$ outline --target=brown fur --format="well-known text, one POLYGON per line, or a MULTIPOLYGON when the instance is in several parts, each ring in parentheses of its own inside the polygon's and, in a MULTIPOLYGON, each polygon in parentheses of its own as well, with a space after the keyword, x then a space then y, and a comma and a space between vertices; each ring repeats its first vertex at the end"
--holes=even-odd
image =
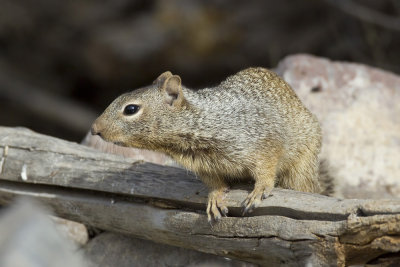
POLYGON ((253 178, 255 182, 254 190, 244 202, 245 212, 249 212, 260 203, 263 198, 267 197, 275 186, 301 191, 314 192, 321 192, 318 180, 319 155, 321 144, 321 130, 316 117, 310 113, 287 83, 273 72, 263 68, 249 68, 229 77, 216 87, 194 91, 182 86, 180 77, 167 72, 160 75, 152 85, 123 95, 116 99, 93 124, 92 133, 101 135, 105 140, 127 146, 150 149, 168 154, 183 166, 195 172, 210 189, 207 211, 210 220, 219 218, 227 213, 223 200, 229 179, 238 179, 253 178), (128 116, 123 114, 124 107, 130 104, 140 105, 139 113, 128 116))

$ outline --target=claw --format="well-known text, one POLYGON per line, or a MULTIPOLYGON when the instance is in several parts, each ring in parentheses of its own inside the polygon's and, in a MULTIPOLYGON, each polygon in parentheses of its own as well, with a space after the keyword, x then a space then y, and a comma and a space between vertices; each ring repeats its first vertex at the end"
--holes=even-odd
POLYGON ((266 191, 263 192, 262 196, 262 200, 263 200, 273 195, 271 193, 272 190, 273 189, 266 191))
POLYGON ((228 212, 228 208, 224 206, 221 208, 220 207, 223 216, 226 217, 227 217, 228 212))
POLYGON ((222 216, 226 217, 228 213, 228 209, 224 204, 223 199, 225 194, 223 190, 217 190, 209 193, 207 209, 206 211, 207 211, 208 222, 212 225, 213 222, 218 222, 222 217, 222 216))
POLYGON ((243 217, 246 213, 249 213, 253 210, 250 210, 248 206, 246 206, 243 211, 242 214, 243 217))
POLYGON ((242 215, 243 217, 247 212, 247 214, 252 212, 256 207, 258 207, 262 200, 267 198, 271 194, 272 188, 266 187, 268 188, 255 188, 247 197, 242 204, 244 208, 242 215))
POLYGON ((206 213, 207 213, 208 221, 211 225, 212 223, 212 219, 210 210, 211 208, 210 199, 208 202, 206 213))

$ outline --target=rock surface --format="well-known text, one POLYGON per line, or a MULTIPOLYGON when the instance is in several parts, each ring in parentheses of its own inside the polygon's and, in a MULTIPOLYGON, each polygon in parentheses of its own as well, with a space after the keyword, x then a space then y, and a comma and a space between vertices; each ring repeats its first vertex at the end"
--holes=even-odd
POLYGON ((57 230, 66 238, 70 240, 75 243, 76 246, 82 246, 86 244, 88 242, 89 238, 88 232, 86 226, 80 223, 69 220, 64 219, 59 217, 51 216, 52 221, 54 222, 57 230))
POLYGON ((82 142, 82 144, 95 148, 103 152, 120 155, 157 164, 164 165, 175 166, 179 166, 171 158, 161 153, 156 152, 148 150, 132 148, 124 147, 119 146, 112 143, 105 142, 102 138, 98 136, 93 136, 89 131, 82 142))
POLYGON ((317 116, 321 123, 323 132, 323 147, 321 157, 327 159, 337 179, 337 194, 346 198, 381 198, 400 197, 400 77, 385 71, 359 64, 333 61, 308 55, 296 55, 285 58, 279 65, 276 70, 293 88, 308 108, 317 116))
POLYGON ((49 212, 43 208, 32 200, 23 199, 14 204, 2 213, 0 219, 0 266, 5 267, 26 267, 49 266, 68 267, 72 266, 77 267, 85 267, 88 263, 83 257, 74 244, 57 231, 47 214, 49 212))

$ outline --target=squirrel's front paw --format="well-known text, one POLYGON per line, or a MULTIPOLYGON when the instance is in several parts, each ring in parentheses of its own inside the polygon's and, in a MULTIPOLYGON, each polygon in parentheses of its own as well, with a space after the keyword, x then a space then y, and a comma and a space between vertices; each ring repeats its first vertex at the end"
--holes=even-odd
POLYGON ((253 191, 249 194, 245 200, 242 205, 244 208, 242 216, 243 215, 244 215, 251 212, 260 204, 262 200, 270 196, 271 192, 273 188, 269 187, 255 187, 253 191))
POLYGON ((222 215, 225 216, 228 214, 228 209, 225 205, 224 202, 225 194, 225 190, 214 190, 209 193, 208 198, 207 212, 208 218, 208 223, 212 223, 213 219, 216 223, 217 222, 221 219, 222 215))

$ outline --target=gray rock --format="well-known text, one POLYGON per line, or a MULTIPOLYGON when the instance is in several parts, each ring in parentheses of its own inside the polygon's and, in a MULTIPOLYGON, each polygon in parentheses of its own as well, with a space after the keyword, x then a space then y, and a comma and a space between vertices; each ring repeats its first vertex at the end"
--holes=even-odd
POLYGON ((49 213, 30 200, 24 199, 1 214, 0 221, 0 266, 5 267, 36 267, 40 266, 47 267, 68 267, 72 266, 77 267, 84 267, 88 264, 83 258, 81 253, 77 252, 77 247, 69 240, 63 237, 56 229, 54 225, 46 213, 49 213))

